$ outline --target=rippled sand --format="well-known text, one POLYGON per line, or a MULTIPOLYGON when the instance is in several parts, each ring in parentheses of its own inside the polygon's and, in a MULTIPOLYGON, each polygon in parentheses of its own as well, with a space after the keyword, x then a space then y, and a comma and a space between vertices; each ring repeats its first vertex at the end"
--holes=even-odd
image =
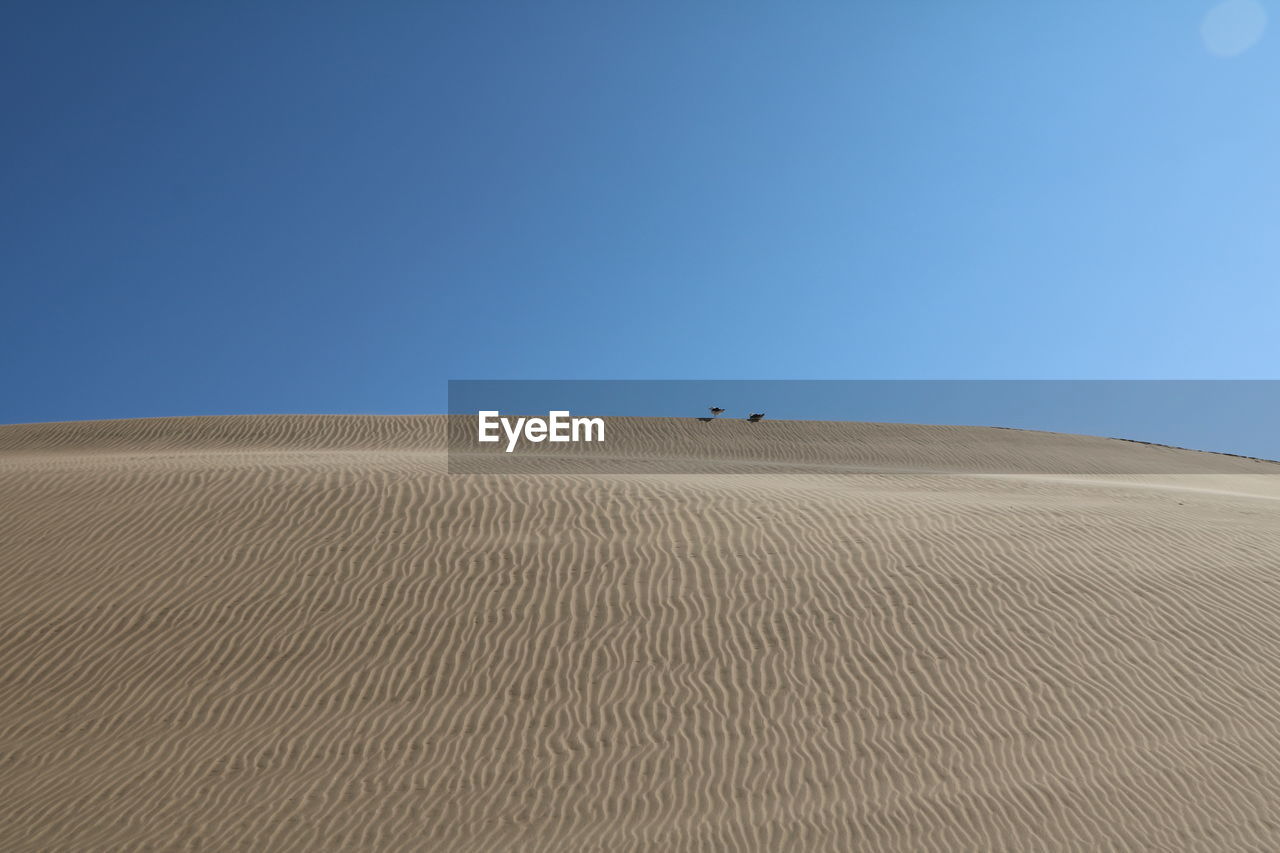
POLYGON ((807 423, 627 421, 623 447, 652 462, 652 475, 447 475, 442 417, 268 416, 0 426, 0 848, 7 850, 897 850, 1280 850, 1280 479, 1266 463, 1097 439, 992 430, 807 423), (1114 470, 1145 471, 1154 453, 1161 474, 1053 474, 1105 458, 1114 470), (733 474, 753 458, 796 461, 793 471, 733 474), (850 465, 916 470, 920 473, 850 473, 850 465))

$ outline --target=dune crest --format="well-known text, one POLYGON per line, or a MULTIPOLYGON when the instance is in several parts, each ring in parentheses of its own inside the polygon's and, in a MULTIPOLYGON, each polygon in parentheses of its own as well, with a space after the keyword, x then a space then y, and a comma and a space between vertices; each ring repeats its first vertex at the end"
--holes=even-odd
POLYGON ((444 417, 258 416, 0 426, 0 849, 541 850, 1280 850, 1280 481, 1266 463, 1102 439, 974 428, 627 419, 613 448, 652 460, 654 473, 449 475, 444 417), (1046 453, 1058 470, 1089 470, 1100 452, 1132 476, 1034 474, 1046 453), (799 466, 770 473, 734 473, 760 459, 799 466), (848 467, 875 463, 919 473, 850 473, 848 467), (993 459, 1016 473, 990 474, 993 459), (941 459, 953 473, 927 473, 941 459))

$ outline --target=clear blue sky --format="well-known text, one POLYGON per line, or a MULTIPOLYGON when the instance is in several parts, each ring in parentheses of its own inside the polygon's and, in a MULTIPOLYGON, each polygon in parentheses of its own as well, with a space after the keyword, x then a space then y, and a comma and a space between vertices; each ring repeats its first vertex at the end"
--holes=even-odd
POLYGON ((1202 26, 1213 0, 933 3, 30 3, 9 7, 0 36, 1 139, 0 422, 259 412, 441 412, 449 378, 1275 378, 1280 350, 1280 24, 1234 57, 1214 52, 1202 26))

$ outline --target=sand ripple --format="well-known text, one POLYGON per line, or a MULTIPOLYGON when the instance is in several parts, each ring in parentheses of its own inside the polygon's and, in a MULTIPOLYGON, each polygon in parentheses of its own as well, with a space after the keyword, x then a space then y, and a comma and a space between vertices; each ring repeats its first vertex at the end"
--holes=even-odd
MULTIPOLYGON (((445 474, 443 418, 242 417, 0 427, 0 844, 4 849, 565 850, 1280 850, 1280 477, 1198 473, 1197 453, 1164 476, 1086 477, 950 475, 823 472, 580 476, 445 474)), ((821 466, 817 448, 841 444, 837 426, 786 424, 769 433, 770 453, 821 466)), ((947 439, 946 431, 904 426, 882 446, 858 450, 900 465, 947 439)), ((634 427, 635 441, 660 461, 688 425, 655 419, 634 427)), ((991 430, 976 459, 1010 454, 1001 431, 991 430)))

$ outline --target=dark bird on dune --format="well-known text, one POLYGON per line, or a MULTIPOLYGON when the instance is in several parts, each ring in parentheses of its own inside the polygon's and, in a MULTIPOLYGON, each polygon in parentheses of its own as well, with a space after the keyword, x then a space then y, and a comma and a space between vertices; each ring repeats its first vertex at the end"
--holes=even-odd
POLYGON ((726 410, 720 407, 713 406, 709 408, 709 410, 713 417, 717 416, 726 410))
POLYGON ((765 415, 765 413, 753 413, 748 416, 747 420, 754 422, 759 422, 765 415))

